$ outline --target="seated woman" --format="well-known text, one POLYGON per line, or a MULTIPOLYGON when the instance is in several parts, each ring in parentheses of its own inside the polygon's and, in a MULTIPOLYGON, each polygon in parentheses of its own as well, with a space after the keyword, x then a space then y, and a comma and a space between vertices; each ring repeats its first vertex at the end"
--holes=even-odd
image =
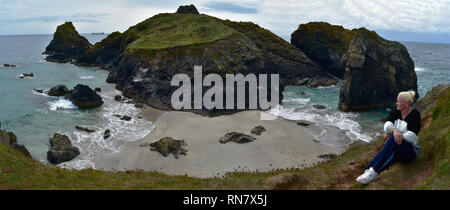
POLYGON ((395 162, 398 161, 406 163, 411 162, 416 158, 420 150, 420 146, 418 144, 418 138, 417 136, 421 127, 421 116, 419 111, 411 106, 415 95, 415 91, 406 91, 398 94, 396 105, 397 110, 392 110, 384 126, 384 135, 385 143, 384 147, 367 166, 365 172, 356 179, 359 183, 367 184, 377 179, 377 175, 379 174, 395 162))

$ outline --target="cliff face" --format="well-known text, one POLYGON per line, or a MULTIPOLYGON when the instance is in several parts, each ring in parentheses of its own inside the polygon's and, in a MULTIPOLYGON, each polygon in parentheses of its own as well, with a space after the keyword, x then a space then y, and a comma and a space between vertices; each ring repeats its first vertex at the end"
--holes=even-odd
MULTIPOLYGON (((165 110, 171 110, 170 96, 179 87, 170 87, 171 78, 176 74, 181 73, 187 74, 192 79, 194 66, 201 65, 203 69, 203 75, 210 73, 216 73, 225 78, 225 74, 235 73, 250 74, 280 74, 280 95, 285 85, 295 85, 326 86, 337 83, 337 78, 328 73, 299 50, 272 33, 250 22, 235 22, 220 19, 206 15, 187 13, 169 13, 156 15, 130 28, 123 33, 115 32, 83 53, 75 63, 83 65, 96 65, 112 69, 107 81, 117 83, 117 88, 123 91, 123 95, 136 99, 140 102, 165 110)), ((203 110, 199 113, 212 115, 225 113, 218 110, 209 111, 203 110)), ((238 110, 230 110, 234 112, 238 110)))
POLYGON ((65 23, 57 27, 57 29, 52 40, 46 48, 44 54, 50 55, 46 59, 47 61, 58 62, 69 62, 78 59, 85 51, 91 47, 91 45, 85 37, 80 36, 71 22, 65 22, 65 23))
POLYGON ((298 29, 291 34, 291 43, 298 48, 331 73, 339 77, 344 79, 344 84, 341 88, 340 94, 339 107, 341 111, 364 110, 380 107, 391 107, 395 105, 397 95, 400 91, 411 90, 417 91, 417 78, 414 68, 414 64, 408 53, 407 48, 398 42, 385 40, 374 32, 364 28, 348 30, 341 26, 333 25, 323 22, 313 22, 299 25, 298 29))
MULTIPOLYGON (((345 111, 371 109, 379 107, 394 107, 397 96, 400 91, 413 90, 417 92, 417 77, 414 68, 414 64, 405 46, 395 41, 389 41, 382 38, 375 33, 364 28, 356 30, 356 35, 355 35, 345 55, 343 55, 342 60, 346 60, 345 79, 344 85, 341 87, 339 105, 339 109, 345 111)), ((416 94, 417 99, 419 94, 416 94)))
POLYGON ((347 51, 352 39, 355 34, 355 30, 348 30, 340 26, 334 25, 324 22, 312 22, 299 25, 298 29, 291 34, 291 43, 307 55, 334 75, 343 79, 345 71, 345 64, 340 63, 340 59, 347 51))

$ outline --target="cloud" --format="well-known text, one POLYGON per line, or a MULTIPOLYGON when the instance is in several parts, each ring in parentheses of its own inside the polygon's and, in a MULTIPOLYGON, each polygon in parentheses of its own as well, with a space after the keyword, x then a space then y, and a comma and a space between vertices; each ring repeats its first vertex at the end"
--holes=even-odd
POLYGON ((219 11, 224 11, 234 13, 253 14, 258 13, 258 9, 257 8, 249 7, 244 7, 233 3, 221 1, 210 1, 202 5, 203 6, 209 9, 219 11))

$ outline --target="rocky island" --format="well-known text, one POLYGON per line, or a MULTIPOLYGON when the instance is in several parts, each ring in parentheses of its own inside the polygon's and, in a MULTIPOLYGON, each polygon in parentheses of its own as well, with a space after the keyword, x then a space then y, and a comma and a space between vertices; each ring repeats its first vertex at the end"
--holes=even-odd
MULTIPOLYGON (((67 62, 69 58, 74 59, 73 63, 80 65, 99 66, 111 71, 106 81, 116 83, 117 88, 122 91, 124 96, 135 99, 140 102, 162 110, 172 110, 170 98, 176 87, 170 86, 170 80, 175 74, 184 73, 193 79, 193 65, 199 65, 203 67, 204 74, 215 73, 225 78, 225 74, 280 74, 280 96, 285 85, 329 86, 337 83, 338 79, 309 58, 303 52, 269 31, 251 22, 236 22, 228 20, 224 20, 196 12, 195 6, 191 5, 189 9, 181 8, 175 13, 165 13, 156 15, 130 28, 123 33, 115 32, 91 47, 81 39, 73 26, 69 22, 58 27, 54 39, 47 48, 46 53, 53 52, 46 60, 62 62, 67 62), (61 39, 60 34, 70 34, 70 43, 76 50, 69 50, 63 45, 54 45, 61 39), (69 56, 56 56, 62 53, 69 56)), ((213 116, 228 113, 232 113, 239 110, 203 110, 186 110, 196 112, 200 114, 213 116)), ((203 87, 204 92, 208 89, 203 87)))

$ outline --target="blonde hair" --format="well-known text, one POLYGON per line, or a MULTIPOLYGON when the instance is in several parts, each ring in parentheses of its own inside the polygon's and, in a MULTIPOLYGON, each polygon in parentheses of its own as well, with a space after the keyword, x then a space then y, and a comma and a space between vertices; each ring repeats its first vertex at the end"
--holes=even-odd
POLYGON ((399 93, 398 95, 404 102, 408 102, 412 104, 414 101, 415 95, 416 95, 415 91, 411 91, 413 90, 409 91, 404 91, 399 93))

